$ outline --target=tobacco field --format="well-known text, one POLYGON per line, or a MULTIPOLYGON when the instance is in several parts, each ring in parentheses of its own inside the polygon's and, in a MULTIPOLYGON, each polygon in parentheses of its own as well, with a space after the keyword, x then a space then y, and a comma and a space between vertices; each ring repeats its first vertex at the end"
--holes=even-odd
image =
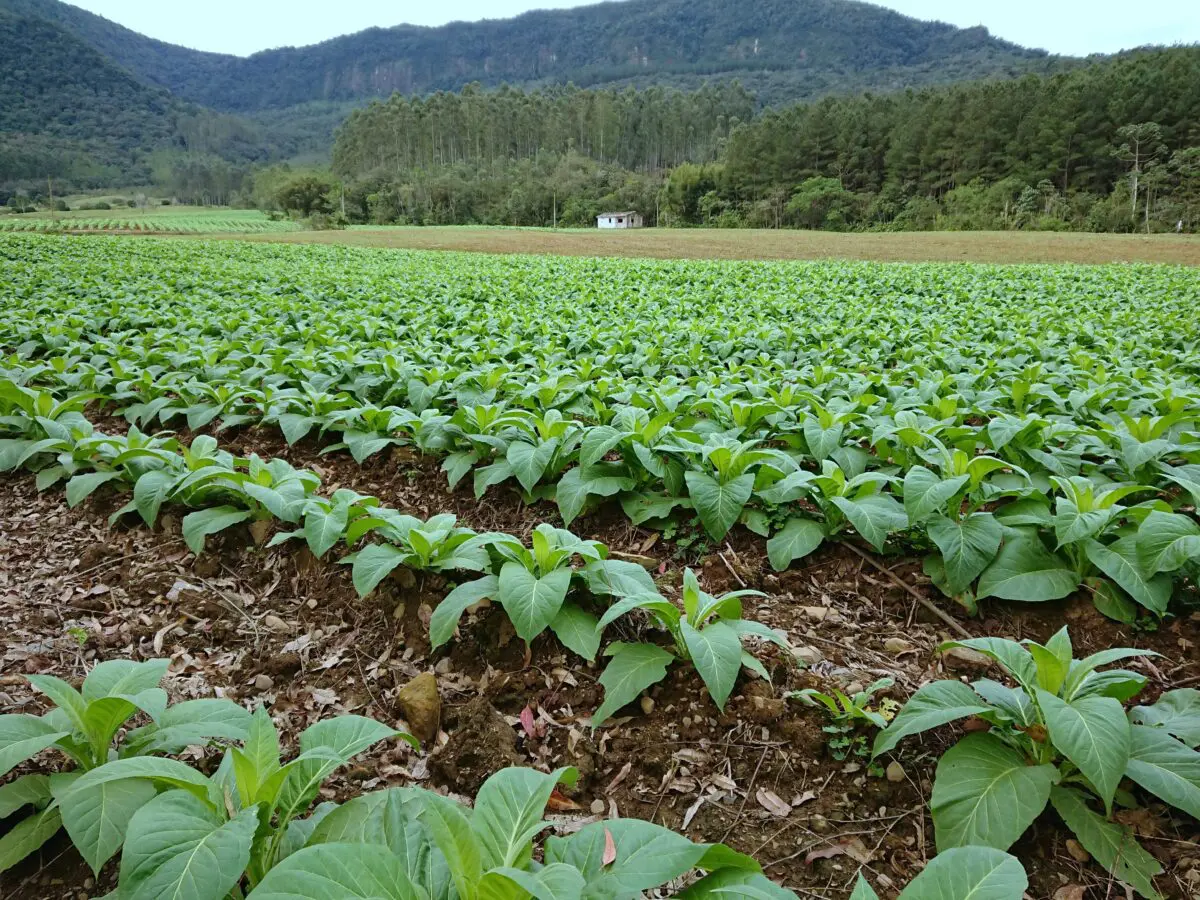
POLYGON ((5 897, 360 898, 898 897, 914 900, 1200 896, 1200 274, 1174 267, 654 261, 369 251, 338 247, 0 234, 0 886, 5 897))

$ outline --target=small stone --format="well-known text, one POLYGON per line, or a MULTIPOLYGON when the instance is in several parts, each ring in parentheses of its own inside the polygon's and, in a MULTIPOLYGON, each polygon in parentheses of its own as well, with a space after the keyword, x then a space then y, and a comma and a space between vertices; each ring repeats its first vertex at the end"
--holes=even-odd
POLYGON ((831 829, 828 821, 823 815, 815 814, 809 819, 808 829, 817 834, 822 834, 826 833, 831 829))
POLYGON ((1066 849, 1073 859, 1082 864, 1090 861, 1091 857, 1087 850, 1086 851, 1076 839, 1068 839, 1066 842, 1066 849))
POLYGON ((885 651, 894 655, 897 655, 911 651, 914 647, 911 643, 901 638, 894 637, 888 639, 884 645, 885 651))
POLYGON ((892 761, 888 766, 885 773, 888 781, 894 783, 899 783, 905 781, 906 777, 904 769, 898 761, 892 761))
POLYGON ((591 811, 593 815, 602 815, 606 809, 606 805, 604 801, 598 798, 591 803, 591 811))
POLYGON ((800 662, 809 667, 815 666, 823 660, 823 656, 819 650, 810 646, 802 646, 795 649, 795 658, 800 662))
POLYGON ((445 675, 450 673, 452 666, 451 658, 447 657, 440 660, 435 666, 434 672, 439 675, 445 675))
POLYGON ((655 702, 650 696, 643 696, 640 701, 640 705, 642 710, 645 715, 650 715, 653 711, 655 707, 655 702))
POLYGON ((846 687, 846 693, 852 697, 855 695, 864 691, 865 687, 861 681, 851 681, 846 687))
POLYGON ((973 672, 985 670, 991 667, 992 663, 991 658, 982 653, 969 648, 955 647, 943 653, 943 663, 946 668, 953 671, 968 672, 973 672))
POLYGON ((274 685, 273 679, 269 676, 264 674, 258 674, 254 680, 254 688, 261 693, 269 692, 273 689, 274 685))
POLYGON ((818 606, 805 606, 802 611, 806 618, 816 622, 824 622, 829 618, 831 611, 828 607, 818 606))
POLYGON ((264 625, 269 629, 273 631, 284 632, 289 630, 287 624, 279 617, 269 613, 263 620, 264 625))
POLYGON ((432 673, 422 673, 407 684, 398 692, 396 701, 414 736, 423 742, 430 741, 437 736, 440 723, 441 700, 436 679, 432 673))

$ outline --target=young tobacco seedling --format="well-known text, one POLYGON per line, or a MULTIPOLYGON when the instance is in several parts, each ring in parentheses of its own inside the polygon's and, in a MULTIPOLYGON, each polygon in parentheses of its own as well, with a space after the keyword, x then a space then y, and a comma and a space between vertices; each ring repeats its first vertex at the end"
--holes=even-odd
POLYGON ((653 621, 669 633, 674 641, 674 653, 652 644, 616 642, 607 648, 606 655, 613 658, 598 681, 605 687, 605 700, 593 716, 593 726, 598 727, 617 710, 634 700, 642 691, 665 678, 669 665, 677 659, 692 662, 716 704, 723 709, 743 665, 768 681, 769 676, 762 664, 741 646, 744 637, 757 637, 775 643, 790 654, 791 649, 784 635, 760 623, 743 618, 742 596, 765 596, 757 591, 742 590, 715 597, 702 591, 693 570, 686 569, 683 581, 683 613, 668 599, 657 593, 639 593, 623 598, 609 608, 597 625, 597 635, 620 616, 639 609, 649 613, 653 621))
POLYGON ((1017 684, 1014 688, 986 678, 969 685, 956 681, 937 681, 919 689, 874 743, 875 757, 894 748, 902 739, 965 717, 978 717, 992 726, 986 732, 972 731, 944 754, 938 765, 930 806, 939 850, 978 844, 1006 851, 1050 804, 1097 862, 1144 897, 1158 898, 1152 879, 1162 868, 1138 843, 1131 829, 1111 819, 1114 803, 1134 806, 1133 797, 1119 786, 1126 777, 1167 803, 1200 818, 1200 755, 1193 749, 1200 741, 1200 693, 1171 692, 1152 707, 1137 707, 1127 715, 1122 705, 1138 693, 1147 679, 1129 670, 1098 670, 1125 658, 1154 655, 1151 651, 1113 648, 1076 661, 1066 627, 1044 644, 984 638, 946 644, 943 648, 967 647, 993 658, 1017 684))
POLYGON ((0 819, 31 806, 35 811, 0 838, 0 873, 34 853, 63 826, 85 860, 96 872, 120 849, 131 816, 154 797, 161 786, 204 779, 185 764, 162 758, 158 754, 175 754, 189 746, 204 746, 215 740, 238 741, 246 739, 251 716, 239 706, 226 699, 199 699, 168 706, 167 694, 159 685, 168 669, 168 659, 143 662, 115 660, 100 663, 87 675, 80 690, 51 675, 29 675, 29 682, 57 705, 43 717, 21 714, 0 716, 0 776, 43 750, 55 748, 74 762, 75 768, 58 775, 28 774, 0 788, 0 819), (119 742, 116 735, 139 711, 150 717, 150 724, 129 730, 119 742))
POLYGON ((315 723, 299 735, 300 754, 286 764, 281 760, 279 736, 269 715, 261 706, 253 715, 243 747, 230 749, 211 780, 175 761, 163 774, 167 790, 151 798, 131 816, 120 866, 118 896, 132 900, 154 900, 165 897, 185 897, 189 900, 221 900, 229 895, 242 896, 240 886, 244 878, 251 887, 260 883, 277 863, 304 845, 334 804, 322 804, 308 819, 299 818, 310 808, 326 778, 357 755, 381 740, 398 737, 416 746, 416 741, 410 736, 361 716, 344 716, 315 723))
MULTIPOLYGON (((697 899, 730 893, 772 900, 795 900, 795 895, 769 882, 755 861, 722 845, 697 844, 661 826, 630 818, 590 824, 571 836, 546 840, 543 863, 533 859, 533 840, 551 824, 542 815, 557 782, 573 783, 578 774, 571 768, 547 774, 528 769, 509 768, 492 775, 479 791, 473 809, 424 789, 394 789, 361 796, 324 814, 303 847, 278 863, 248 895, 248 900, 322 900, 349 897, 407 900, 420 897, 495 900, 527 898, 599 898, 634 900, 698 869, 711 873, 678 896, 697 899)), ((197 900, 216 900, 215 895, 205 894, 197 900)))
POLYGON ((842 761, 852 755, 867 758, 871 755, 866 734, 859 730, 865 726, 883 730, 894 717, 900 704, 886 697, 875 710, 871 705, 875 695, 892 687, 895 680, 883 677, 852 696, 835 689, 831 695, 811 688, 788 693, 787 699, 796 699, 810 706, 825 708, 831 721, 821 730, 830 735, 826 745, 834 759, 842 761))

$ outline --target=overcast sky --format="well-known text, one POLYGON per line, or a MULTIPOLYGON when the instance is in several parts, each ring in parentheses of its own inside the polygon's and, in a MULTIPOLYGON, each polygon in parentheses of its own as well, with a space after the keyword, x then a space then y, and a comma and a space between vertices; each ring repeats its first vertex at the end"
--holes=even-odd
MULTIPOLYGON (((199 49, 244 55, 277 46, 302 46, 370 27, 402 24, 439 25, 450 21, 508 17, 530 9, 582 6, 595 0, 443 0, 423 3, 380 0, 206 0, 194 4, 173 0, 69 0, 75 4, 149 36, 199 49)), ((1073 55, 1113 51, 1148 44, 1200 43, 1200 0, 1146 0, 1137 4, 1122 0, 876 0, 879 4, 922 19, 935 19, 963 26, 986 25, 994 34, 1023 45, 1073 55)))

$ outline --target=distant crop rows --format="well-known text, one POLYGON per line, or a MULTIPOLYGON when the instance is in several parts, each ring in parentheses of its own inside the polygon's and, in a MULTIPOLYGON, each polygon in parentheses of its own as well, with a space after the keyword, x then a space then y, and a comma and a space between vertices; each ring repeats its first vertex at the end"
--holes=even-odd
POLYGON ((170 215, 42 218, 16 217, 0 218, 0 232, 15 233, 104 232, 141 232, 165 234, 268 233, 294 231, 299 228, 295 223, 287 221, 273 221, 263 217, 248 216, 170 215))
POLYGON ((860 539, 880 552, 921 553, 934 584, 968 608, 989 597, 1040 603, 1087 589, 1103 613, 1126 622, 1165 615, 1174 594, 1194 584, 1200 555, 1200 344, 1200 276, 1187 270, 1128 267, 993 267, 688 263, 382 254, 340 248, 64 241, 50 236, 0 239, 0 254, 23 262, 0 273, 0 377, 66 398, 84 394, 143 428, 186 424, 193 429, 261 424, 279 428, 290 443, 312 436, 364 463, 389 446, 408 445, 440 458, 452 486, 470 478, 479 498, 496 489, 517 490, 527 502, 553 500, 565 526, 601 505, 618 504, 634 523, 678 529, 695 522, 714 543, 739 526, 763 536, 772 565, 783 570, 830 540, 860 539))

